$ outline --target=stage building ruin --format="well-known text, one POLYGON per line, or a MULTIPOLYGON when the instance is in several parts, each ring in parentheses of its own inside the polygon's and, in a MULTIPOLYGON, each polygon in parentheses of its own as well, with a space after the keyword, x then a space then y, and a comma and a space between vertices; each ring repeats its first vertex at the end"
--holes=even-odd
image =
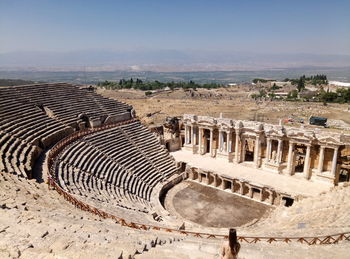
POLYGON ((307 180, 328 182, 333 185, 337 185, 343 182, 349 181, 350 165, 350 135, 323 130, 319 128, 293 127, 281 125, 275 125, 251 121, 235 120, 221 117, 217 118, 206 116, 199 116, 186 113, 183 117, 183 128, 179 139, 182 144, 182 148, 205 157, 217 158, 215 157, 227 158, 228 163, 240 164, 295 177, 302 177, 307 180))

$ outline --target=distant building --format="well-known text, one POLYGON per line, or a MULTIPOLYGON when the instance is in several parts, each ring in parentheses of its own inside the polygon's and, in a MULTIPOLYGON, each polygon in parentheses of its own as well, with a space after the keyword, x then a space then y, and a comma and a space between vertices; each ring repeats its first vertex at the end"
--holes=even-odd
POLYGON ((288 96, 288 92, 275 92, 274 94, 276 98, 283 98, 288 96))
POLYGON ((273 81, 269 82, 271 87, 272 86, 275 84, 277 86, 282 87, 287 86, 291 86, 291 82, 289 81, 286 82, 282 81, 273 81))
POLYGON ((329 85, 331 85, 343 87, 350 87, 350 83, 337 81, 329 81, 329 85))

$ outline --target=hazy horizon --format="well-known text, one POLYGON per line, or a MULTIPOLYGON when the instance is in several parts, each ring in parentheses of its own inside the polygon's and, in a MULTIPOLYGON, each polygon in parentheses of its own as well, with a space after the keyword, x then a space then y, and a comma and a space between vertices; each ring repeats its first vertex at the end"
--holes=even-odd
POLYGON ((193 51, 166 50, 150 51, 129 51, 83 50, 81 51, 59 52, 34 51, 30 52, 17 52, 0 54, 0 70, 27 70, 70 71, 80 71, 84 70, 89 71, 107 71, 122 70, 145 71, 171 72, 190 71, 213 71, 236 70, 258 70, 290 68, 311 67, 318 67, 335 68, 350 67, 350 55, 329 55, 303 54, 266 54, 243 52, 227 52, 219 51, 215 52, 193 51))

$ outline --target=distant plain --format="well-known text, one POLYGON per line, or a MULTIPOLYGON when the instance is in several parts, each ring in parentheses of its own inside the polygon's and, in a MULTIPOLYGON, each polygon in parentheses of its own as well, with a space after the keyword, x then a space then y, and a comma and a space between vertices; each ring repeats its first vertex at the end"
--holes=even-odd
POLYGON ((170 81, 187 81, 191 80, 197 83, 204 83, 213 82, 226 84, 227 83, 250 83, 253 78, 264 78, 280 80, 287 78, 298 78, 302 75, 326 74, 328 79, 332 81, 350 82, 350 67, 300 67, 298 68, 279 68, 273 69, 251 70, 212 71, 170 72, 139 71, 133 70, 99 71, 92 72, 87 69, 80 71, 40 71, 34 68, 25 70, 0 70, 0 78, 5 79, 22 79, 35 81, 54 82, 66 82, 82 84, 94 84, 100 81, 109 80, 113 80, 117 81, 121 79, 138 78, 142 80, 151 81, 157 80, 165 82, 170 81))

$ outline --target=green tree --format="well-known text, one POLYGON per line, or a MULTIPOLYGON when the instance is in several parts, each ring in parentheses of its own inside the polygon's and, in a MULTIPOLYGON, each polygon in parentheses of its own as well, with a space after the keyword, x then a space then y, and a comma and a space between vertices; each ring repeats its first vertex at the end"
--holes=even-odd
POLYGON ((300 92, 305 89, 305 76, 302 77, 301 76, 298 82, 297 88, 298 92, 300 92))

